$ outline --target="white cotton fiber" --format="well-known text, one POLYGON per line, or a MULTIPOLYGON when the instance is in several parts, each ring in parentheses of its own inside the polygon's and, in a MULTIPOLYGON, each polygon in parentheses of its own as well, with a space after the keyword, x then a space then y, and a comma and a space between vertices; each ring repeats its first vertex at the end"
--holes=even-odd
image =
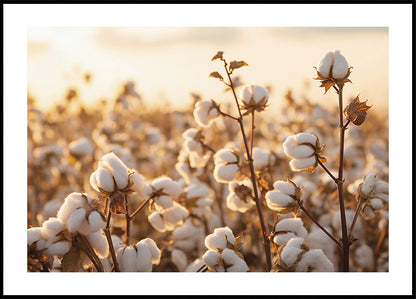
POLYGON ((373 250, 367 245, 363 244, 355 250, 354 259, 355 263, 359 266, 364 268, 368 268, 366 269, 371 271, 374 265, 374 257, 373 250))
POLYGON ((317 141, 317 137, 312 134, 308 133, 300 133, 296 135, 295 134, 298 143, 299 145, 303 143, 308 143, 312 145, 313 146, 315 146, 317 141))
POLYGON ((205 239, 205 245, 208 249, 215 250, 223 250, 225 247, 226 249, 227 242, 224 236, 218 236, 213 234, 209 234, 205 239))
POLYGON ((109 248, 107 240, 105 236, 100 232, 97 232, 86 235, 86 237, 90 243, 99 257, 104 258, 108 256, 109 252, 109 248))
POLYGON ((106 223, 103 219, 100 213, 96 211, 92 211, 88 217, 89 228, 91 232, 95 232, 105 228, 106 224, 106 223))
POLYGON ((100 188, 106 192, 113 192, 115 189, 114 181, 113 177, 110 172, 106 169, 102 167, 98 167, 98 168, 95 173, 95 179, 99 188, 100 188))
POLYGON ((222 251, 222 257, 226 265, 227 264, 232 266, 227 267, 227 272, 247 272, 249 269, 245 261, 238 256, 235 252, 236 251, 227 248, 222 251))
POLYGON ((47 253, 48 255, 53 256, 62 256, 66 254, 70 249, 72 245, 72 243, 68 241, 59 241, 48 246, 47 253))
POLYGON ((220 150, 214 155, 215 164, 216 163, 224 164, 227 163, 237 163, 238 161, 238 159, 231 149, 225 148, 220 150))
POLYGON ((338 79, 342 79, 348 74, 348 70, 349 66, 347 61, 343 55, 341 55, 339 50, 336 50, 334 53, 334 62, 333 66, 332 73, 333 78, 338 79))
POLYGON ((374 174, 370 174, 365 177, 363 182, 361 186, 361 190, 365 195, 370 196, 372 193, 375 187, 376 179, 376 175, 374 174))
POLYGON ((304 170, 315 165, 317 161, 315 156, 310 157, 305 159, 299 159, 291 160, 289 163, 292 169, 292 170, 297 171, 304 170))
POLYGON ((152 264, 151 255, 150 251, 148 247, 145 243, 140 243, 140 242, 135 245, 137 251, 136 264, 136 271, 141 272, 151 272, 152 270, 152 264))
POLYGON ((67 222, 68 231, 71 232, 76 232, 80 227, 82 223, 85 219, 86 214, 86 210, 82 208, 78 208, 80 209, 75 210, 70 217, 67 222))
POLYGON ((137 267, 137 258, 136 249, 132 247, 129 246, 124 249, 120 249, 117 253, 121 252, 120 257, 121 258, 118 258, 120 269, 123 272, 135 272, 137 267))
POLYGON ((269 164, 270 153, 261 149, 257 147, 254 147, 253 150, 253 164, 255 169, 257 170, 261 169, 265 167, 269 164))
POLYGON ((76 156, 83 156, 92 155, 93 151, 93 147, 91 142, 89 139, 85 138, 81 138, 74 141, 69 144, 70 154, 76 156))
POLYGON ((177 198, 182 191, 180 184, 172 180, 171 178, 167 177, 160 177, 152 181, 151 186, 152 186, 154 191, 162 191, 173 198, 177 198))
POLYGON ((376 210, 384 208, 384 204, 385 205, 383 201, 379 198, 374 198, 370 199, 370 204, 372 208, 376 210))
POLYGON ((375 189, 374 191, 377 195, 381 193, 384 194, 388 194, 389 188, 389 184, 386 182, 382 180, 377 180, 375 183, 375 189))
POLYGON ((138 243, 142 243, 145 244, 148 248, 151 255, 151 257, 152 263, 157 264, 159 264, 161 255, 161 252, 154 240, 149 238, 146 238, 142 240, 138 243))
POLYGON ((317 70, 323 78, 328 78, 331 67, 333 63, 334 57, 332 56, 334 56, 332 51, 325 53, 324 55, 321 59, 319 64, 317 68, 317 70))
POLYGON ((291 183, 286 181, 278 180, 273 185, 273 187, 282 193, 292 196, 295 196, 296 194, 296 190, 295 185, 291 183))
POLYGON ((40 227, 33 227, 28 229, 27 230, 27 245, 29 246, 35 242, 39 241, 42 237, 42 228, 40 227))
POLYGON ((203 262, 209 267, 212 268, 218 265, 221 255, 219 252, 213 250, 209 250, 205 252, 205 253, 202 257, 203 262))
POLYGON ((128 169, 126 165, 112 152, 108 154, 107 154, 101 158, 101 161, 99 162, 99 166, 100 165, 108 170, 112 175, 113 176, 118 189, 124 189, 128 184, 128 169))
POLYGON ((235 164, 231 164, 227 165, 216 165, 214 169, 214 175, 215 179, 219 182, 226 183, 235 179, 237 173, 239 169, 239 166, 235 164))
POLYGON ((166 229, 166 227, 165 222, 160 213, 156 212, 154 212, 148 216, 148 220, 151 225, 157 230, 161 232, 165 231, 166 229))
POLYGON ((294 203, 294 199, 290 196, 286 194, 274 190, 267 192, 265 198, 266 198, 266 202, 269 206, 269 202, 272 206, 285 207, 286 207, 294 203))
POLYGON ((314 150, 312 147, 305 145, 297 145, 299 146, 287 147, 285 153, 289 156, 294 159, 303 159, 311 156, 314 154, 314 150))
POLYGON ((65 229, 65 226, 59 219, 52 217, 43 223, 42 228, 42 237, 45 239, 51 239, 55 237, 56 235, 57 234, 65 229))
POLYGON ((296 261, 297 260, 299 255, 303 253, 303 249, 301 249, 301 245, 302 245, 304 240, 301 238, 291 238, 286 244, 282 250, 280 256, 281 260, 285 265, 289 267, 293 265, 296 261))
POLYGON ((165 195, 161 195, 154 198, 155 203, 159 205, 164 209, 168 209, 172 207, 173 207, 174 202, 173 201, 170 197, 165 195))
POLYGON ((146 181, 144 176, 137 172, 135 172, 130 176, 130 180, 132 184, 131 187, 131 189, 135 192, 143 192, 144 189, 146 184, 146 181))
POLYGON ((334 272, 334 266, 332 262, 328 259, 321 249, 314 249, 308 251, 304 253, 296 268, 295 272, 304 272, 310 270, 313 272, 334 272))

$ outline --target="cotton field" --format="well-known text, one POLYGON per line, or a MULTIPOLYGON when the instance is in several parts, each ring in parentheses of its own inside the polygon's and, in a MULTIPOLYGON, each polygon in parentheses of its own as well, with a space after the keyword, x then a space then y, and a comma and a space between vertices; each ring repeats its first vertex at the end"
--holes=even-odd
POLYGON ((226 105, 207 96, 193 95, 193 105, 181 111, 148 107, 142 103, 140 91, 133 81, 124 82, 119 94, 91 109, 84 106, 74 87, 68 89, 64 103, 44 112, 37 107, 35 99, 28 95, 27 159, 28 165, 27 272, 389 272, 389 266, 389 173, 388 122, 373 111, 374 101, 358 95, 351 99, 344 97, 343 92, 354 80, 354 72, 340 49, 325 53, 315 66, 315 79, 310 82, 337 105, 330 109, 305 97, 297 97, 288 89, 285 98, 275 98, 266 86, 255 84, 242 85, 239 80, 249 62, 230 59, 221 50, 209 58, 217 71, 207 74, 206 80, 215 80, 226 88, 233 105, 226 105), (271 101, 282 101, 281 118, 267 113, 271 101))

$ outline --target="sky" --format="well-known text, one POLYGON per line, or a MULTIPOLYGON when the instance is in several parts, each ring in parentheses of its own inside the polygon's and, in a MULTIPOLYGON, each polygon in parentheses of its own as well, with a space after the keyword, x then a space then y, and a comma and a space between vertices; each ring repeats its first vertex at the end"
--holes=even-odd
POLYGON ((29 27, 27 33, 28 59, 28 92, 36 98, 40 108, 47 108, 57 101, 61 101, 68 87, 77 87, 86 105, 95 105, 101 98, 114 99, 119 91, 123 82, 130 80, 134 82, 145 103, 152 106, 169 102, 172 108, 182 108, 192 103, 191 92, 200 94, 203 99, 213 99, 219 102, 232 101, 231 94, 223 92, 224 84, 207 76, 213 71, 224 72, 221 61, 210 61, 217 51, 224 51, 224 56, 228 61, 243 60, 249 65, 234 72, 246 84, 257 84, 271 87, 270 110, 278 109, 287 90, 291 88, 296 96, 307 96, 311 101, 329 105, 338 101, 331 94, 324 95, 318 81, 313 80, 316 74, 313 67, 318 65, 320 58, 328 51, 339 49, 353 68, 350 78, 353 83, 344 89, 345 98, 349 99, 359 95, 376 109, 388 107, 389 36, 388 27, 275 27, 196 26, 166 27, 29 27), (91 84, 83 85, 82 78, 87 71, 92 74, 91 84))

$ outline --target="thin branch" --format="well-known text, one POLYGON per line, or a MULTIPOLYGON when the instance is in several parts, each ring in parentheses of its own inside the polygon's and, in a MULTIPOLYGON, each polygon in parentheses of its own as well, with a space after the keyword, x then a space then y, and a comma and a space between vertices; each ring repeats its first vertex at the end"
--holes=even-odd
POLYGON ((151 196, 145 200, 130 216, 130 218, 134 218, 136 214, 140 212, 150 200, 154 198, 154 196, 151 196))
POLYGON ((327 168, 320 160, 318 156, 317 158, 318 164, 322 167, 327 174, 331 177, 334 182, 337 182, 337 180, 333 174, 332 176, 332 174, 327 168))
POLYGON ((335 242, 338 247, 340 247, 340 245, 339 241, 335 239, 335 237, 331 234, 322 226, 319 223, 303 206, 304 205, 300 205, 300 209, 318 226, 329 238, 335 242))
POLYGON ((102 264, 100 260, 93 249, 88 241, 85 236, 79 233, 78 234, 78 239, 79 237, 82 241, 82 244, 86 246, 79 246, 80 249, 86 253, 89 258, 92 262, 97 270, 97 271, 102 272, 104 272, 104 269, 102 264))

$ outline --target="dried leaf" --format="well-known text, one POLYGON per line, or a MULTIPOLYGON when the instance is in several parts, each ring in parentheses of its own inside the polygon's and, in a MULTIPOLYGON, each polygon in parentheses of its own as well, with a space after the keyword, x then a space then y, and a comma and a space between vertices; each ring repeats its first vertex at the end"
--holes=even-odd
POLYGON ((223 81, 223 77, 217 72, 214 72, 210 73, 209 77, 217 78, 222 81, 223 81))
POLYGON ((242 61, 233 61, 229 63, 231 64, 230 65, 229 68, 231 72, 235 69, 240 68, 244 66, 248 66, 248 64, 246 62, 242 61))
POLYGON ((213 61, 217 59, 219 59, 223 60, 223 53, 225 52, 221 51, 218 51, 215 56, 210 60, 213 61))
POLYGON ((329 89, 335 85, 335 83, 331 81, 329 81, 325 83, 324 88, 325 86, 325 90, 324 94, 326 94, 326 93, 329 89))

